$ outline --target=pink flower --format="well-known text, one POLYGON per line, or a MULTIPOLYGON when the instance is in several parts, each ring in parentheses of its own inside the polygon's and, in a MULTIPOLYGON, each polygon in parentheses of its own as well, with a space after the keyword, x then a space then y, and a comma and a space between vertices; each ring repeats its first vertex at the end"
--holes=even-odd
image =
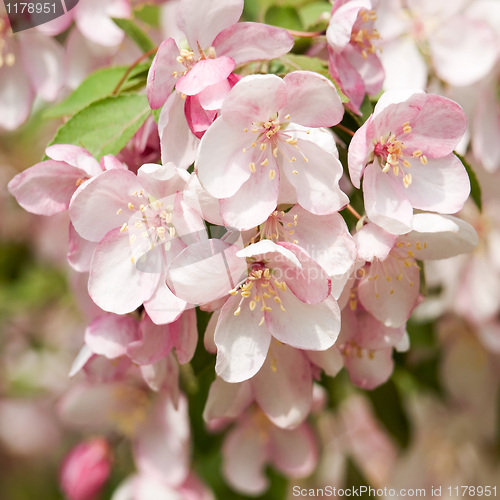
POLYGON ((53 145, 46 148, 46 153, 51 159, 39 163, 15 176, 9 183, 8 188, 10 192, 25 210, 40 215, 53 215, 64 211, 68 209, 71 198, 78 188, 91 178, 100 174, 105 170, 120 168, 126 169, 126 167, 110 155, 103 157, 100 163, 85 149, 71 145, 53 145))
POLYGON ((470 183, 465 169, 459 160, 452 152, 464 134, 466 126, 465 114, 456 103, 446 98, 417 91, 390 91, 383 95, 376 106, 373 114, 355 134, 349 146, 348 158, 349 170, 352 182, 358 189, 363 176, 363 189, 366 212, 370 220, 393 234, 402 234, 411 230, 413 208, 441 213, 454 213, 461 209, 470 192, 470 183))
POLYGON ((354 236, 358 247, 358 258, 366 262, 364 268, 357 271, 356 292, 362 306, 379 321, 388 327, 396 328, 404 325, 420 300, 419 286, 420 282, 420 268, 416 260, 439 259, 472 251, 477 243, 477 235, 471 225, 454 217, 421 213, 414 216, 412 222, 413 231, 399 237, 388 233, 374 224, 367 224, 354 236))
POLYGON ((339 210, 348 202, 347 196, 337 186, 343 170, 332 138, 326 133, 312 131, 308 128, 328 127, 339 122, 343 114, 342 103, 332 83, 318 74, 305 71, 299 71, 288 74, 282 79, 274 75, 256 75, 243 78, 226 96, 220 112, 220 116, 206 132, 201 142, 195 165, 202 185, 214 197, 221 198, 221 215, 226 225, 247 229, 263 222, 276 208, 280 190, 288 189, 304 209, 319 215, 329 214, 339 210))
POLYGON ((240 382, 254 376, 262 366, 267 356, 272 336, 286 345, 306 350, 325 350, 335 343, 340 328, 338 304, 330 294, 330 281, 326 273, 306 252, 296 245, 283 242, 275 243, 269 240, 262 240, 239 251, 234 246, 228 246, 223 256, 219 252, 215 258, 200 260, 200 251, 208 245, 203 242, 189 246, 175 259, 169 269, 169 284, 176 295, 193 303, 205 303, 231 294, 222 308, 215 331, 215 342, 217 346, 216 373, 228 382, 240 382), (204 287, 193 287, 198 282, 204 282, 204 287), (227 284, 233 282, 232 291, 227 284))
POLYGON ((342 216, 336 212, 331 214, 323 215, 315 215, 305 210, 299 205, 295 205, 286 212, 276 210, 257 228, 251 234, 248 238, 249 242, 253 242, 259 238, 265 238, 275 241, 283 241, 297 244, 302 248, 325 270, 332 280, 332 294, 336 299, 340 294, 344 284, 348 277, 356 259, 356 245, 342 216))
POLYGON ((67 496, 69 500, 94 500, 99 494, 110 474, 111 468, 111 451, 108 442, 103 438, 96 438, 91 441, 81 443, 71 450, 62 463, 60 474, 60 478, 61 488, 67 496))
POLYGON ((89 281, 89 292, 95 303, 105 311, 123 314, 133 311, 144 302, 151 318, 157 323, 168 323, 176 319, 187 304, 175 298, 165 285, 163 274, 170 259, 187 245, 182 238, 188 241, 205 237, 205 227, 203 221, 183 200, 181 190, 189 178, 188 172, 171 165, 146 164, 139 169, 137 176, 128 170, 114 170, 105 172, 88 183, 73 197, 70 208, 70 217, 76 230, 82 238, 97 243, 92 259, 89 281))
POLYGON ((187 39, 187 47, 180 50, 173 38, 169 38, 161 44, 151 67, 148 77, 148 98, 152 109, 161 107, 175 86, 176 90, 188 96, 199 95, 200 99, 204 99, 203 109, 212 110, 220 108, 220 103, 214 107, 208 103, 221 100, 229 88, 228 78, 236 65, 260 59, 271 59, 281 56, 293 47, 293 38, 286 30, 256 23, 237 23, 243 10, 243 0, 224 0, 216 3, 199 0, 181 0, 178 11, 177 24, 187 39))
POLYGON ((326 34, 329 52, 329 71, 333 78, 339 82, 343 91, 350 100, 347 106, 356 113, 361 115, 360 108, 366 92, 370 95, 375 95, 381 90, 385 74, 377 52, 379 35, 374 26, 376 15, 373 9, 376 0, 335 0, 332 10, 330 22, 326 34))

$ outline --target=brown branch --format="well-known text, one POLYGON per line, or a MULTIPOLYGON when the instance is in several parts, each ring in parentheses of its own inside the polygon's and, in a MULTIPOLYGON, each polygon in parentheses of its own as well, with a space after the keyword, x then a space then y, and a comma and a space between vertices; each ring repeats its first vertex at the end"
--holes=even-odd
POLYGON ((134 61, 124 74, 113 91, 111 95, 116 96, 134 68, 141 62, 145 59, 156 53, 159 47, 155 47, 141 55, 138 59, 134 61))

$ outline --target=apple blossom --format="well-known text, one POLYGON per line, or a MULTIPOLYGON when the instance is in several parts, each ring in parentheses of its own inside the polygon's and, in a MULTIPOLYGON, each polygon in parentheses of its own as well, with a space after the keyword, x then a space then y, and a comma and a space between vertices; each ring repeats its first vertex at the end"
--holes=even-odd
POLYGON ((459 160, 452 152, 465 132, 466 122, 465 114, 456 103, 443 97, 410 90, 385 92, 375 107, 374 112, 355 134, 349 146, 348 159, 350 177, 355 187, 359 188, 363 176, 363 189, 366 212, 370 220, 393 234, 403 234, 411 229, 413 208, 441 213, 454 213, 461 209, 470 192, 470 183, 465 169, 459 160))
POLYGON ((216 4, 204 2, 203 0, 180 0, 178 9, 177 23, 187 40, 187 47, 180 50, 174 38, 168 38, 160 46, 151 67, 148 77, 148 98, 152 108, 158 108, 162 106, 175 86, 177 91, 189 96, 198 95, 206 101, 203 107, 208 110, 218 109, 221 105, 214 107, 209 102, 221 100, 229 88, 227 80, 236 65, 260 59, 271 59, 287 53, 293 47, 293 38, 283 29, 256 23, 237 23, 243 9, 244 0, 225 0, 216 4))
POLYGON ((221 311, 215 331, 215 342, 217 346, 217 356, 216 373, 229 382, 240 382, 254 376, 262 366, 267 356, 272 336, 286 345, 307 350, 324 350, 334 344, 339 330, 339 309, 336 301, 330 294, 330 280, 324 270, 303 250, 294 244, 262 240, 241 250, 230 246, 222 258, 193 261, 193 256, 198 255, 205 242, 191 245, 178 255, 169 268, 168 284, 176 295, 193 303, 204 303, 230 294, 221 311), (206 287, 201 290, 193 290, 193 279, 205 279, 206 287), (233 281, 233 289, 228 289, 228 281, 233 281), (234 283, 233 277, 240 275, 240 279, 234 283), (310 322, 309 317, 314 317, 316 321, 310 322), (207 280, 210 275, 215 277, 207 280))
POLYGON ((205 226, 197 214, 184 203, 180 191, 190 176, 187 172, 170 164, 164 166, 149 164, 141 167, 136 175, 127 170, 116 170, 103 173, 85 186, 72 198, 70 216, 75 229, 83 238, 97 243, 92 259, 89 281, 89 291, 92 298, 102 309, 119 314, 133 311, 144 302, 147 310, 151 304, 150 316, 158 322, 167 323, 175 319, 186 306, 185 302, 180 301, 169 292, 162 278, 168 260, 187 245, 182 239, 203 238, 205 234, 205 226), (158 307, 158 300, 165 300, 163 307, 158 307))
POLYGON ((306 71, 297 71, 287 75, 282 79, 274 75, 258 75, 248 76, 239 81, 225 98, 219 117, 206 132, 201 142, 195 164, 202 186, 214 197, 221 198, 221 215, 225 223, 239 229, 248 229, 264 221, 276 208, 280 191, 287 185, 289 190, 296 193, 297 201, 303 208, 315 214, 322 215, 336 212, 348 203, 347 197, 337 186, 343 172, 337 156, 335 144, 331 141, 326 149, 314 143, 315 139, 310 128, 328 127, 339 122, 343 113, 341 101, 332 83, 320 75, 306 71))
POLYGON ((340 85, 344 93, 349 99, 347 106, 357 114, 361 114, 360 107, 366 93, 373 96, 381 90, 384 79, 384 70, 377 54, 378 45, 380 36, 374 26, 374 22, 377 18, 375 9, 378 3, 376 0, 336 0, 333 5, 329 25, 326 33, 329 55, 329 70, 331 75, 340 85))

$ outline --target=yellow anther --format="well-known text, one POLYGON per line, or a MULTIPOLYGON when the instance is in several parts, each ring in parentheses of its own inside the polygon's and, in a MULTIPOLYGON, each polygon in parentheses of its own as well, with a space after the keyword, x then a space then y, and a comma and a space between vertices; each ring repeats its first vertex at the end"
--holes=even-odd
POLYGON ((245 127, 243 130, 245 131, 243 132, 248 132, 248 128, 245 127))
POLYGON ((386 279, 388 283, 389 282, 391 281, 391 277, 388 275, 386 275, 386 279))
POLYGON ((260 321, 258 327, 259 325, 259 327, 263 325, 265 321, 265 317, 263 316, 260 321))
POLYGON ((403 166, 406 168, 411 168, 411 165, 409 161, 408 160, 404 160, 403 162, 403 166))
POLYGON ((235 310, 234 315, 234 316, 238 316, 239 315, 241 311, 241 307, 239 307, 235 310))
POLYGON ((276 148, 278 147, 274 148, 272 153, 275 158, 277 158, 278 154, 278 148, 276 148))
POLYGON ((274 179, 276 176, 276 171, 273 169, 269 171, 269 176, 270 180, 274 180, 274 179))
POLYGON ((122 208, 121 208, 117 210, 116 214, 118 215, 122 212, 122 208))
POLYGON ((128 208, 131 210, 132 210, 134 209, 134 205, 133 204, 129 202, 128 204, 128 208))
POLYGON ((237 289, 233 289, 229 291, 229 294, 231 295, 235 295, 239 292, 238 291, 237 289))
POLYGON ((298 174, 298 171, 297 170, 293 170, 292 173, 296 175, 298 174))
POLYGON ((404 133, 409 133, 413 130, 412 129, 408 121, 404 123, 403 122, 402 128, 404 133))
POLYGON ((132 264, 136 263, 135 262, 135 258, 134 257, 130 257, 132 258, 130 259, 132 264))
POLYGON ((291 137, 287 139, 286 140, 285 142, 292 145, 296 145, 298 141, 297 140, 296 138, 291 137))
POLYGON ((267 157, 265 160, 261 162, 262 167, 263 166, 267 166, 269 163, 269 161, 267 157))
POLYGON ((249 307, 252 312, 256 307, 256 302, 255 300, 251 300, 249 304, 249 307))
POLYGON ((128 227, 127 223, 124 223, 120 229, 120 232, 125 232, 128 228, 128 227))
POLYGON ((412 181, 412 177, 411 174, 406 174, 403 179, 403 183, 405 188, 407 188, 411 185, 412 181))
POLYGON ((422 155, 422 151, 420 150, 415 150, 414 152, 413 150, 412 156, 416 158, 418 158, 422 155))
POLYGON ((252 173, 255 173, 256 171, 256 166, 254 162, 251 162, 249 165, 249 167, 252 173))
POLYGON ((131 243, 135 242, 136 238, 137 240, 136 235, 131 235, 130 238, 130 243, 131 243))
POLYGON ((391 165, 387 162, 384 166, 382 170, 383 173, 387 173, 391 167, 391 165))
POLYGON ((423 156, 420 156, 420 162, 425 165, 426 164, 428 163, 428 160, 426 156, 425 155, 421 155, 423 156))
POLYGON ((266 143, 261 143, 260 146, 259 146, 262 151, 264 151, 266 149, 267 145, 266 143))

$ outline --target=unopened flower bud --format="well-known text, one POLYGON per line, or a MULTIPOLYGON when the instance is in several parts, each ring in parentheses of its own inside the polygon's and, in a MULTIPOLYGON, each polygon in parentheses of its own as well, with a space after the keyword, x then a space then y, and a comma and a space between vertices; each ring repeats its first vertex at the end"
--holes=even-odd
POLYGON ((111 468, 112 457, 108 442, 103 438, 95 438, 93 440, 81 443, 74 447, 67 455, 62 464, 60 472, 60 485, 62 490, 69 500, 92 500, 96 498, 109 476, 111 468))

